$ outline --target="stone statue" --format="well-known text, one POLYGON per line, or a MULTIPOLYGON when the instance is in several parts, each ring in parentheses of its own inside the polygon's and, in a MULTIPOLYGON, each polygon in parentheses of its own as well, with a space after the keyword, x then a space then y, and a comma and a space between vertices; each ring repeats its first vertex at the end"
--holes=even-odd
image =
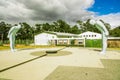
POLYGON ((21 25, 19 25, 11 27, 8 33, 8 34, 7 38, 8 37, 10 41, 10 47, 12 52, 16 51, 15 50, 14 47, 15 49, 15 36, 18 31, 21 27, 21 25))
POLYGON ((105 54, 105 52, 107 48, 107 38, 109 34, 109 33, 104 24, 102 24, 104 23, 99 20, 94 21, 96 20, 90 20, 90 24, 94 25, 96 25, 94 26, 98 28, 98 31, 99 29, 102 34, 102 50, 100 54, 105 54))

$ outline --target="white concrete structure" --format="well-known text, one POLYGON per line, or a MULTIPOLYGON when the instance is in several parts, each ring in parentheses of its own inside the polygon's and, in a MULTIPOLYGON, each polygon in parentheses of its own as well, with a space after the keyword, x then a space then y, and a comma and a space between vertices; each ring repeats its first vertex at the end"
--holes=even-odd
POLYGON ((34 41, 35 41, 35 45, 48 45, 55 44, 55 45, 59 43, 61 40, 63 44, 63 42, 66 44, 70 44, 68 43, 70 39, 73 39, 78 37, 79 36, 74 34, 68 33, 54 32, 44 32, 42 33, 41 33, 35 36, 34 41))
POLYGON ((93 32, 88 31, 86 32, 85 32, 81 34, 77 35, 77 34, 66 33, 56 32, 47 32, 41 33, 35 36, 35 45, 71 45, 71 41, 74 40, 75 41, 75 45, 79 45, 84 44, 85 47, 85 38, 88 39, 101 39, 101 34, 93 32))
POLYGON ((56 35, 47 33, 42 33, 37 35, 36 35, 34 39, 35 39, 34 42, 35 40, 35 45, 50 45, 50 42, 48 42, 52 39, 56 39, 58 37, 56 35))
POLYGON ((101 39, 102 38, 101 34, 93 32, 88 31, 83 33, 82 33, 78 35, 79 37, 89 39, 101 39))

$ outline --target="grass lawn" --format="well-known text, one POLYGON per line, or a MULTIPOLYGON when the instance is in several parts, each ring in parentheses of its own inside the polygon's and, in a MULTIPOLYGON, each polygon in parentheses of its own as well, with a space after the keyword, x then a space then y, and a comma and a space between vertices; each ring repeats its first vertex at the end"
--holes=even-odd
POLYGON ((64 66, 60 66, 55 70, 47 77, 46 76, 45 80, 120 80, 120 60, 101 60, 104 65, 105 68, 96 68, 80 67, 64 66))
MULTIPOLYGON (((59 47, 66 47, 64 46, 40 46, 30 45, 28 46, 20 44, 19 46, 18 43, 15 47, 16 49, 20 49, 33 48, 46 48, 59 47)), ((0 50, 9 50, 10 49, 9 44, 5 44, 2 46, 0 46, 0 50)), ((107 48, 107 50, 120 50, 120 48, 107 48)), ((100 48, 95 48, 98 49, 102 49, 100 48)), ((86 48, 88 48, 87 46, 86 48)), ((90 49, 92 49, 91 47, 90 49)))
POLYGON ((120 48, 107 48, 107 50, 120 50, 120 48))
MULTIPOLYGON (((120 50, 120 48, 107 48, 108 52, 110 50, 120 50)), ((85 48, 92 49, 96 49, 101 50, 103 48, 99 48, 91 47, 87 47, 85 48)))
MULTIPOLYGON (((18 49, 23 49, 36 48, 48 48, 57 47, 55 46, 41 46, 29 45, 30 46, 22 45, 16 45, 15 48, 18 49)), ((0 45, 0 50, 9 50, 10 48, 9 44, 1 46, 0 45)), ((64 47, 62 46, 56 46, 59 47, 64 47)))

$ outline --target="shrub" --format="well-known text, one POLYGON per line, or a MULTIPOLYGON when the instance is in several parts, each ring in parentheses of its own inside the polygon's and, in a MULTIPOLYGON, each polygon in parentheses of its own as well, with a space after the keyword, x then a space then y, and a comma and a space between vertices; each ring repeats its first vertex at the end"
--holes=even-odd
POLYGON ((3 42, 1 40, 0 42, 0 46, 3 46, 3 42))
POLYGON ((75 44, 75 40, 71 40, 71 45, 74 45, 75 44))
POLYGON ((86 39, 85 45, 87 46, 85 47, 101 47, 102 46, 102 42, 101 39, 89 40, 91 39, 86 39))

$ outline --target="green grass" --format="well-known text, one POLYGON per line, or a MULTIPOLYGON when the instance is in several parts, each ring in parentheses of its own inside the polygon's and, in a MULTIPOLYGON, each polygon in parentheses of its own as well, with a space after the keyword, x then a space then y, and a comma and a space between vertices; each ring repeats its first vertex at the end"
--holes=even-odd
MULTIPOLYGON (((107 51, 120 51, 120 48, 107 48, 107 51)), ((103 47, 99 48, 91 47, 86 47, 86 49, 96 49, 101 50, 102 48, 103 47)))
POLYGON ((6 50, 10 49, 9 46, 0 46, 0 50, 6 50))
POLYGON ((107 48, 107 50, 120 50, 120 48, 107 48))
MULTIPOLYGON (((73 54, 71 52, 67 51, 59 51, 56 53, 48 53, 47 56, 63 56, 73 54)), ((36 56, 38 56, 43 53, 44 54, 47 52, 43 51, 38 51, 36 52, 32 52, 31 55, 36 56)))
POLYGON ((94 68, 84 67, 80 67, 64 66, 60 66, 55 70, 47 77, 43 80, 120 80, 120 60, 101 60, 103 63, 105 68, 94 68))
MULTIPOLYGON (((27 45, 29 46, 24 45, 20 44, 22 45, 16 45, 15 48, 18 49, 27 49, 31 48, 29 49, 34 48, 50 48, 59 47, 57 48, 62 47, 64 46, 41 46, 37 45, 39 46, 35 45, 27 45)), ((10 48, 9 44, 4 44, 6 45, 0 46, 0 50, 6 50, 10 49, 10 48)))

